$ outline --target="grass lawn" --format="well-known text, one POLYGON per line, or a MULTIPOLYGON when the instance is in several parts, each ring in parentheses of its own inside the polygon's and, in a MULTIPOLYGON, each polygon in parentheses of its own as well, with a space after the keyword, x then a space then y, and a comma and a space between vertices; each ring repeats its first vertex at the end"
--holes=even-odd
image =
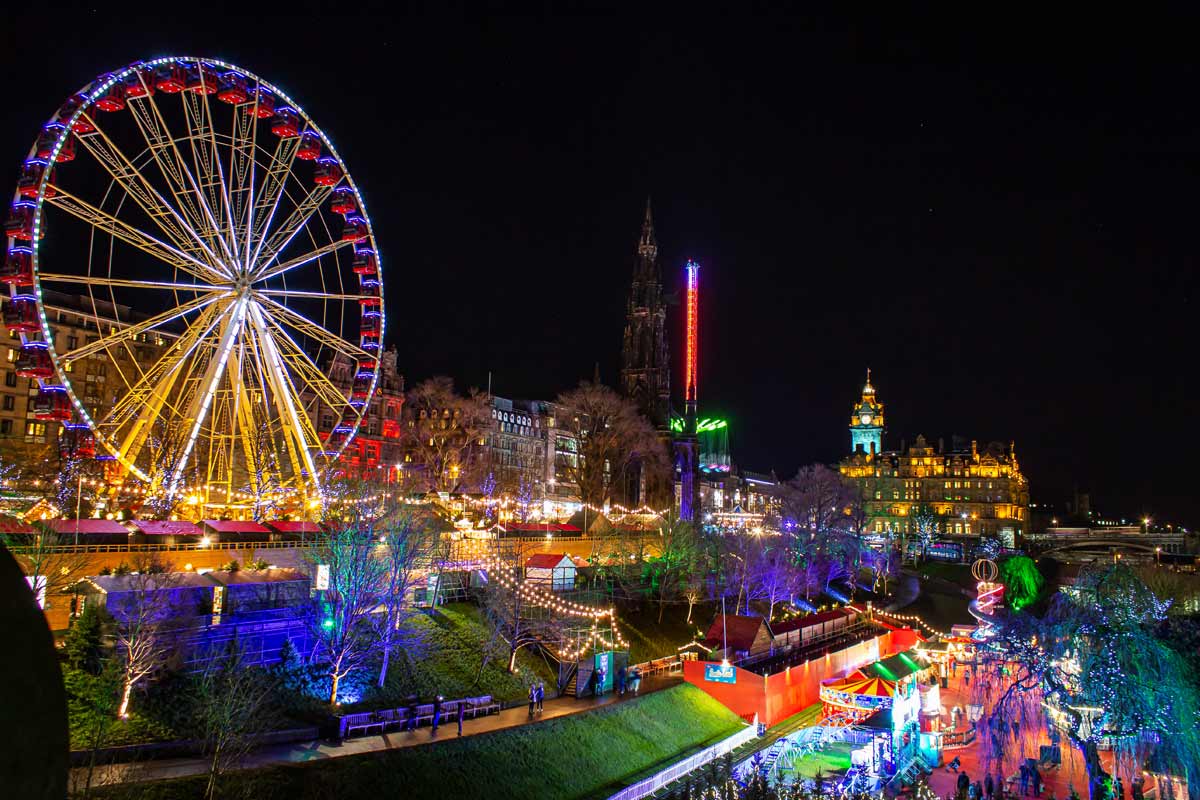
POLYGON ((844 742, 836 742, 830 744, 818 751, 806 755, 795 763, 795 774, 809 778, 814 778, 819 771, 823 776, 830 777, 843 773, 851 767, 851 751, 855 748, 852 744, 844 742))
POLYGON ((385 689, 368 693, 359 707, 368 708, 400 703, 412 693, 427 699, 439 694, 449 698, 488 694, 500 700, 513 700, 523 698, 531 681, 540 680, 553 688, 558 677, 540 656, 523 650, 518 656, 518 675, 507 673, 507 656, 503 653, 495 654, 481 672, 481 653, 489 638, 487 625, 479 608, 471 603, 455 603, 438 607, 433 615, 417 614, 408 623, 419 636, 420 644, 412 652, 402 653, 392 660, 385 689))
POLYGON ((705 628, 710 624, 713 616, 711 605, 698 605, 693 609, 692 622, 687 622, 687 603, 666 605, 662 623, 657 622, 659 612, 657 604, 647 602, 637 609, 619 610, 618 619, 622 631, 630 646, 630 663, 639 663, 649 660, 674 655, 678 652, 678 648, 703 634, 697 634, 697 630, 705 628))
MULTIPOLYGON (((494 733, 383 752, 258 769, 237 776, 238 785, 255 787, 253 796, 262 800, 302 800, 335 797, 530 798, 587 798, 608 796, 638 773, 681 752, 716 741, 737 731, 742 723, 731 712, 694 687, 684 684, 626 702, 571 716, 494 733)), ((203 779, 191 778, 103 790, 93 795, 111 800, 136 797, 145 800, 189 800, 202 797, 203 779)))

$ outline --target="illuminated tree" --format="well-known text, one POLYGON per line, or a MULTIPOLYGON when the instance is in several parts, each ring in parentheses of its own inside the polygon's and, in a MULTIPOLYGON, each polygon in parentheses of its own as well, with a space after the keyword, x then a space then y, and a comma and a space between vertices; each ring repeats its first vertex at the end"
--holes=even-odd
POLYGON ((666 604, 680 597, 686 588, 688 576, 695 571, 697 564, 697 533, 693 525, 671 513, 659 528, 660 538, 659 554, 645 560, 643 568, 643 581, 659 605, 658 623, 661 625, 666 604))
POLYGON ((371 617, 381 603, 388 567, 386 560, 377 552, 379 532, 370 485, 360 484, 368 502, 356 502, 354 497, 343 497, 341 503, 342 519, 327 519, 324 530, 304 553, 315 574, 328 573, 328 588, 319 591, 311 621, 319 659, 325 665, 330 681, 329 704, 338 704, 340 684, 350 675, 364 666, 379 641, 378 630, 371 617))
POLYGON ((465 486, 473 485, 486 461, 484 444, 488 433, 494 426, 486 396, 472 388, 465 397, 455 392, 452 380, 446 377, 434 377, 422 382, 407 393, 403 416, 406 421, 405 442, 414 469, 422 473, 427 490, 443 492, 458 492, 465 486))
POLYGON ((490 640, 483 650, 484 667, 493 651, 501 650, 507 658, 507 671, 515 674, 518 653, 522 650, 544 644, 556 646, 562 639, 564 622, 560 615, 543 601, 543 592, 533 584, 528 582, 524 574, 523 557, 519 551, 509 551, 502 555, 497 555, 486 573, 486 580, 480 597, 491 634, 490 640))
POLYGON ((1000 578, 1005 587, 1004 599, 1007 605, 1014 611, 1018 611, 1036 601, 1042 591, 1045 581, 1033 560, 1027 556, 1017 555, 1000 562, 1000 578))
POLYGON ((911 517, 913 530, 919 547, 918 561, 927 557, 929 548, 936 540, 939 532, 940 520, 930 506, 923 506, 911 517))
POLYGON ((437 529, 430 517, 410 506, 398 505, 375 526, 384 566, 379 589, 384 613, 377 616, 379 649, 383 652, 377 686, 384 687, 392 653, 398 648, 412 649, 415 642, 405 634, 403 624, 413 611, 411 595, 431 563, 437 541, 437 529))
POLYGON ((181 622, 181 609, 174 592, 178 584, 177 575, 166 571, 165 565, 152 561, 143 561, 136 565, 137 569, 129 574, 125 589, 109 608, 116 621, 115 636, 122 677, 121 699, 117 711, 119 717, 124 718, 128 716, 132 690, 163 668, 174 647, 174 630, 181 622))
POLYGON ((560 395, 555 402, 561 407, 555 424, 576 442, 578 452, 570 457, 560 457, 558 466, 568 482, 577 485, 582 500, 595 506, 604 505, 612 498, 615 488, 624 486, 627 480, 638 474, 651 487, 664 481, 670 466, 665 445, 647 419, 640 414, 635 404, 602 384, 583 381, 577 388, 560 395))
POLYGON ((1009 735, 1036 736, 1047 715, 1084 757, 1092 800, 1113 797, 1112 779, 1098 758, 1102 740, 1112 746, 1117 772, 1128 782, 1150 759, 1168 772, 1186 777, 1192 786, 1200 777, 1200 701, 1182 658, 1156 636, 1156 626, 1164 618, 1168 604, 1160 600, 1124 565, 1106 565, 1083 572, 1070 593, 1056 593, 1042 618, 1023 611, 1001 618, 991 643, 979 649, 981 664, 972 688, 988 713, 978 726, 992 738, 992 747, 982 749, 985 757, 994 758, 1004 753, 1009 735), (984 696, 994 684, 1003 688, 993 704, 984 696))

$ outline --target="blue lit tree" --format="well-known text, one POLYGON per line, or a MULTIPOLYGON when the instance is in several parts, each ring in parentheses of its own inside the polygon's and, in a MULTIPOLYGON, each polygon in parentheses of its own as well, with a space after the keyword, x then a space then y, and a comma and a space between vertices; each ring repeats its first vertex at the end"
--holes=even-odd
MULTIPOLYGON (((316 571, 328 570, 328 589, 319 590, 311 618, 311 626, 317 642, 317 658, 324 664, 330 679, 330 705, 338 704, 340 684, 350 675, 364 666, 379 644, 379 637, 371 615, 384 599, 388 568, 387 561, 376 551, 379 546, 375 510, 369 499, 351 490, 341 492, 340 504, 343 514, 341 518, 331 516, 326 523, 324 531, 306 552, 305 557, 316 571)), ((363 483, 364 492, 371 488, 363 483)))
POLYGON ((1047 716, 1083 756, 1093 800, 1113 797, 1113 780, 1098 757, 1101 743, 1113 746, 1117 774, 1136 776, 1148 761, 1166 772, 1186 777, 1192 787, 1200 777, 1200 701, 1182 658, 1155 635, 1155 626, 1164 618, 1168 603, 1159 600, 1132 571, 1120 564, 1086 570, 1070 593, 1056 594, 1042 618, 1020 611, 999 620, 996 637, 980 651, 982 663, 973 686, 977 701, 991 709, 980 723, 986 756, 997 757, 1011 746, 1021 747, 1022 738, 1038 734, 1047 716), (993 686, 1001 688, 994 702, 986 702, 993 686))

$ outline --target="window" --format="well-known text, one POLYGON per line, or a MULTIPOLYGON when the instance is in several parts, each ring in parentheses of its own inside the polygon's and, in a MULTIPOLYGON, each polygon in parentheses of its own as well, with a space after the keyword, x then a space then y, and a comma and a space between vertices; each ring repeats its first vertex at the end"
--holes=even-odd
POLYGON ((44 422, 38 422, 30 421, 26 423, 26 436, 44 436, 46 426, 44 422))
POLYGON ((78 348, 78 337, 73 335, 67 337, 67 350, 73 350, 78 348))
POLYGON ((3 399, 3 410, 10 411, 14 410, 15 406, 15 400, 14 396, 10 395, 5 395, 3 399))
POLYGON ((7 353, 7 361, 12 362, 16 360, 17 351, 11 348, 8 348, 7 353))
POLYGON ((5 374, 5 385, 9 387, 14 387, 17 385, 16 376, 15 372, 6 369, 5 374))
POLYGON ((0 434, 7 435, 11 435, 12 431, 13 421, 10 419, 0 420, 0 434))

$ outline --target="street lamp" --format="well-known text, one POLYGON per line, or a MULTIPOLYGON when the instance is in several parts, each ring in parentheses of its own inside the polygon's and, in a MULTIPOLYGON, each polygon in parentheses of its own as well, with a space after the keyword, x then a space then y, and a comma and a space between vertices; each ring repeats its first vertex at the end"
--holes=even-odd
POLYGON ((1161 556, 1161 546, 1155 546, 1156 560, 1156 565, 1161 565, 1160 554, 1161 556))

